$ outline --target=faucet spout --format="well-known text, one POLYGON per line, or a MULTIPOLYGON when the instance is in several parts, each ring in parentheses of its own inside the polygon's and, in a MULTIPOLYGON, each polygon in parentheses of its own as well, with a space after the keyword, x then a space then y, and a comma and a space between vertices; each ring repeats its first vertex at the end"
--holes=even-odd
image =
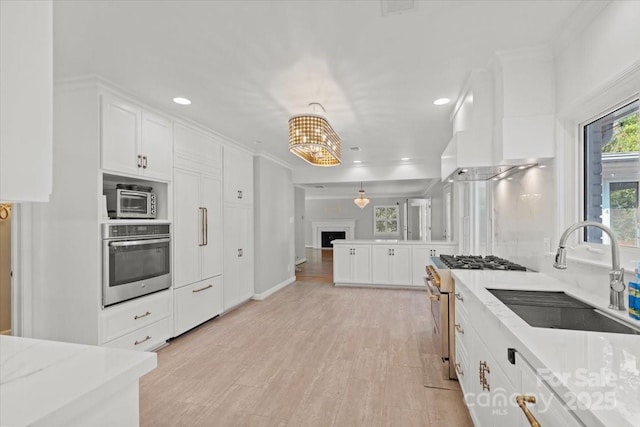
POLYGON ((620 262, 619 247, 617 239, 610 228, 600 223, 592 221, 582 221, 574 224, 567 228, 563 233, 560 238, 554 264, 554 267, 558 269, 566 269, 566 242, 570 234, 579 228, 594 227, 602 230, 610 237, 611 245, 612 269, 609 274, 610 278, 610 301, 609 308, 622 311, 626 310, 624 303, 624 291, 626 287, 624 283, 624 270, 620 266, 620 262))

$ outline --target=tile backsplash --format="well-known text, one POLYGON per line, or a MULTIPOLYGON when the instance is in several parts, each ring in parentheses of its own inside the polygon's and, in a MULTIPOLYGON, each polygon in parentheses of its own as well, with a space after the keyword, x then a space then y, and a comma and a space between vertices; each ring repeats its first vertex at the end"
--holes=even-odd
POLYGON ((526 266, 531 269, 540 271, 545 263, 544 254, 548 252, 554 243, 556 220, 554 173, 554 165, 548 165, 544 168, 533 167, 511 177, 513 179, 504 179, 494 183, 493 217, 493 238, 495 254, 526 266))

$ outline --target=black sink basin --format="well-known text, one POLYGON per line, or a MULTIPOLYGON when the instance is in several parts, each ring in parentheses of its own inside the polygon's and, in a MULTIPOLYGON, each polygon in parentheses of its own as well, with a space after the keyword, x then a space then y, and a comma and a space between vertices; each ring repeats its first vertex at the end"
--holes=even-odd
POLYGON ((640 330, 626 325, 603 314, 595 308, 572 297, 562 292, 530 291, 495 289, 486 289, 491 293, 530 325, 536 327, 576 330, 581 330, 640 335, 640 330))

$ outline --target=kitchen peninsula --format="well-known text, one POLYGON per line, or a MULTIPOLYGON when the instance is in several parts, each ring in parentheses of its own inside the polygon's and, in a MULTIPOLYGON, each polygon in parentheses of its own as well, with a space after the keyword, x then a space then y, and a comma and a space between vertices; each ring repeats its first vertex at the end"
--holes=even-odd
POLYGON ((458 246, 456 242, 446 241, 419 241, 386 239, 372 240, 354 240, 333 240, 333 252, 334 282, 336 286, 400 287, 404 288, 425 289, 424 281, 425 269, 429 257, 455 253, 458 246))
POLYGON ((107 426, 111 425, 126 426, 135 426, 139 425, 138 392, 139 378, 157 367, 157 355, 152 353, 7 336, 0 336, 0 425, 7 426, 39 425, 48 426, 107 426))

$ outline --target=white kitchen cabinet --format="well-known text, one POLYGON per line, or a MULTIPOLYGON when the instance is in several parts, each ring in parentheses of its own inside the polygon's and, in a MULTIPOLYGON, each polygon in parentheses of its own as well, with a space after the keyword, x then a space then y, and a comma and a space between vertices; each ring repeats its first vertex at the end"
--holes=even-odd
POLYGON ((175 311, 174 320, 175 324, 174 333, 177 336, 208 320, 218 314, 222 313, 222 276, 218 276, 185 286, 174 291, 175 311))
POLYGON ((0 63, 2 67, 0 78, 0 200, 17 202, 30 201, 47 202, 52 191, 53 103, 53 14, 51 1, 0 1, 0 63))
POLYGON ((334 245, 334 283, 341 283, 371 284, 371 245, 334 245))
POLYGON ((172 326, 171 321, 173 312, 171 290, 159 292, 106 308, 100 314, 100 319, 102 334, 101 344, 111 347, 125 348, 146 351, 161 345, 172 336, 172 326))
POLYGON ((456 246, 453 244, 449 245, 438 245, 412 246, 411 251, 411 256, 412 286, 423 286, 426 266, 429 262, 430 257, 437 256, 441 254, 452 254, 456 252, 456 246))
MULTIPOLYGON (((546 384, 544 378, 540 377, 520 353, 516 353, 516 366, 518 366, 520 375, 520 386, 517 394, 524 396, 534 396, 536 403, 530 402, 526 403, 526 407, 533 415, 542 426, 550 426, 579 427, 583 425, 572 413, 559 398, 546 384)), ((518 423, 510 424, 515 426, 526 427, 530 426, 523 409, 517 418, 518 423)), ((604 399, 602 405, 608 404, 604 399)))
POLYGON ((372 284, 393 285, 406 286, 412 284, 411 263, 411 248, 406 246, 380 246, 374 245, 372 248, 372 284))
POLYGON ((174 248, 174 288, 179 288, 218 275, 222 274, 222 231, 221 182, 214 176, 204 175, 200 173, 175 168, 174 173, 174 232, 173 236, 174 248))
POLYGON ((146 111, 134 104, 107 93, 102 95, 102 170, 139 176, 151 179, 171 180, 172 164, 172 124, 170 120, 146 111))
POLYGON ((224 161, 224 198, 225 202, 234 203, 253 204, 253 155, 230 147, 225 147, 223 151, 224 161))
POLYGON ((216 173, 222 169, 222 146, 213 134, 207 132, 201 129, 178 122, 174 122, 173 130, 174 132, 174 167, 196 171, 211 174, 214 169, 216 173))
POLYGON ((254 280, 253 273, 254 269, 253 240, 253 206, 240 206, 225 204, 224 211, 224 231, 223 235, 224 245, 224 254, 223 258, 224 266, 223 307, 227 310, 251 298, 254 293, 254 280))

